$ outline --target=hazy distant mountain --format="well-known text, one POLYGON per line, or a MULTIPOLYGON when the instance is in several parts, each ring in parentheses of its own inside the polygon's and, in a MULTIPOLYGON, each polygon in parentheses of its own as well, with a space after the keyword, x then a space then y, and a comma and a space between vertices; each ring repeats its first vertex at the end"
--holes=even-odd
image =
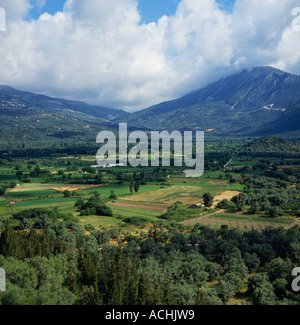
POLYGON ((17 90, 7 86, 0 86, 0 121, 1 125, 0 132, 0 141, 28 141, 62 139, 66 139, 71 138, 84 140, 88 138, 94 140, 98 132, 104 128, 109 128, 115 119, 125 117, 129 114, 121 110, 114 109, 92 105, 80 102, 64 100, 17 90))
MULTIPOLYGON (((293 115, 299 116, 299 108, 296 104, 300 102, 300 77, 279 70, 271 67, 258 67, 249 71, 245 70, 239 73, 220 80, 202 89, 193 92, 181 98, 171 101, 162 103, 132 114, 126 118, 130 126, 141 127, 146 127, 152 130, 206 130, 213 135, 254 135, 262 132, 266 124, 270 133, 285 131, 289 131, 289 120, 293 121, 293 115), (280 123, 280 118, 285 118, 286 123, 280 123), (276 128, 284 128, 280 131, 276 128)), ((300 129, 299 123, 292 122, 294 131, 300 129)))

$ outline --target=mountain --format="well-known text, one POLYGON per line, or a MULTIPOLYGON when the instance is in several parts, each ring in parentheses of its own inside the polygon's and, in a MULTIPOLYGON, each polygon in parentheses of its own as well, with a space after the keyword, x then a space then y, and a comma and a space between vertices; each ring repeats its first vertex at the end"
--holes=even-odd
POLYGON ((263 135, 279 135, 277 136, 283 135, 287 133, 292 135, 293 136, 294 134, 294 138, 300 138, 299 130, 300 128, 300 102, 299 102, 294 105, 293 105, 286 111, 282 114, 281 113, 280 118, 279 118, 263 126, 265 127, 258 132, 256 132, 258 136, 263 135))
POLYGON ((103 130, 109 130, 116 131, 120 122, 127 122, 130 129, 181 131, 190 130, 205 130, 209 136, 278 136, 300 139, 300 76, 293 75, 271 67, 258 67, 250 70, 245 70, 217 81, 204 88, 192 92, 181 98, 159 104, 131 114, 121 110, 91 105, 85 103, 50 97, 17 90, 7 86, 0 86, 0 147, 6 150, 12 146, 35 146, 57 144, 61 145, 73 143, 95 143, 96 134, 103 130))
POLYGON ((47 110, 47 112, 54 111, 60 111, 69 110, 79 112, 99 118, 106 122, 114 120, 114 119, 128 115, 125 111, 109 108, 92 105, 87 104, 82 102, 66 100, 65 99, 53 98, 43 95, 36 94, 28 92, 22 91, 17 90, 8 86, 0 86, 0 107, 1 113, 9 114, 14 112, 24 114, 34 107, 47 110), (15 103, 21 105, 10 105, 10 103, 15 103))
POLYGON ((1 125, 0 134, 0 144, 3 143, 15 141, 24 143, 34 141, 56 141, 60 139, 86 140, 91 138, 95 143, 95 139, 98 132, 104 129, 114 128, 112 121, 126 117, 130 113, 120 110, 92 105, 81 102, 71 101, 17 90, 8 86, 0 86, 0 121, 1 125))
MULTIPOLYGON (((126 120, 130 126, 143 127, 153 130, 204 130, 213 135, 241 136, 263 134, 267 124, 270 134, 280 131, 289 132, 289 120, 293 121, 294 115, 299 115, 300 89, 300 76, 293 75, 271 67, 258 67, 250 70, 246 70, 215 82, 206 87, 188 94, 182 98, 162 103, 129 115, 126 120), (286 124, 279 122, 283 116, 286 120, 286 124)), ((299 131, 300 126, 295 123, 294 128, 299 131)))

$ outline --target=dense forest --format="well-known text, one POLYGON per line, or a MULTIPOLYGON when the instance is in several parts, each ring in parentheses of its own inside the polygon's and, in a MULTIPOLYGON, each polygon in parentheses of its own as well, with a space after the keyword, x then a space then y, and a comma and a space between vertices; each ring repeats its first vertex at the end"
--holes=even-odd
POLYGON ((291 290, 292 270, 300 260, 300 232, 297 226, 289 230, 268 228, 261 232, 253 229, 245 232, 229 229, 225 226, 218 230, 200 225, 188 228, 178 224, 171 224, 167 226, 156 224, 146 233, 136 236, 116 230, 85 230, 67 217, 56 212, 35 209, 16 214, 2 226, 0 241, 0 265, 5 268, 9 280, 7 284, 8 291, 0 294, 1 305, 23 304, 34 305, 54 304, 59 305, 171 305, 221 305, 240 300, 244 304, 267 305, 287 305, 300 304, 299 296, 291 290), (20 226, 13 226, 17 220, 20 226))

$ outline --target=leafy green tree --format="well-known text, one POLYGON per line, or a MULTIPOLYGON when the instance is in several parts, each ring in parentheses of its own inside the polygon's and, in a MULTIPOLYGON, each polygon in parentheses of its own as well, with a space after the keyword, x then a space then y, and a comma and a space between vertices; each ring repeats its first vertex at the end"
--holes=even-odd
POLYGON ((64 198, 65 197, 71 197, 71 192, 68 190, 67 190, 63 191, 64 198))
POLYGON ((37 177, 40 177, 42 173, 42 170, 38 167, 40 166, 36 166, 36 169, 35 167, 34 171, 37 177))
POLYGON ((167 214, 171 214, 179 211, 182 209, 183 209, 184 206, 182 202, 178 201, 176 201, 176 202, 172 204, 172 205, 168 207, 167 212, 167 214))
POLYGON ((197 298, 198 302, 197 305, 223 305, 223 301, 221 299, 218 294, 218 290, 215 288, 208 288, 204 290, 198 290, 197 298))
POLYGON ((134 189, 136 193, 138 193, 140 188, 140 184, 137 180, 134 185, 134 189))
POLYGON ((281 278, 285 278, 290 275, 291 270, 293 269, 292 262, 289 258, 285 260, 280 257, 278 257, 270 262, 270 269, 268 273, 268 274, 270 281, 274 281, 277 279, 281 278))
POLYGON ((248 274, 248 269, 245 264, 242 258, 235 258, 231 258, 225 263, 224 267, 224 271, 228 273, 233 273, 238 274, 243 278, 247 276, 248 274))
POLYGON ((276 295, 280 300, 283 299, 286 294, 286 290, 288 289, 288 280, 283 278, 279 278, 272 282, 272 286, 274 287, 274 291, 276 295))
POLYGON ((81 209, 84 207, 85 202, 83 198, 78 198, 76 202, 75 203, 74 207, 81 209))
POLYGON ((271 207, 268 212, 268 213, 271 218, 275 218, 280 216, 282 215, 282 211, 281 211, 280 207, 276 206, 272 207, 271 207))
POLYGON ((255 274, 249 277, 248 282, 249 293, 250 293, 252 300, 255 305, 273 305, 276 303, 276 299, 277 299, 274 291, 274 287, 272 285, 269 281, 267 274, 263 273, 261 274, 255 274))
POLYGON ((210 193, 205 193, 203 196, 204 205, 207 207, 211 207, 213 204, 214 200, 214 196, 210 193))
POLYGON ((262 209, 262 208, 259 202, 255 201, 256 202, 253 202, 251 206, 250 211, 251 214, 255 214, 259 213, 262 209))
POLYGON ((246 252, 243 257, 244 262, 247 267, 251 270, 257 269, 258 268, 260 264, 260 260, 256 253, 252 253, 246 252))
POLYGON ((108 199, 110 200, 108 201, 112 201, 117 200, 118 196, 117 198, 117 195, 116 195, 114 190, 113 189, 110 193, 110 195, 108 199))
POLYGON ((130 182, 130 191, 131 195, 133 195, 135 186, 135 181, 132 179, 130 182))
POLYGON ((226 199, 222 200, 219 204, 218 202, 217 208, 220 209, 227 209, 229 204, 229 201, 226 199))
POLYGON ((208 274, 208 277, 209 281, 212 281, 219 278, 223 270, 221 265, 218 264, 213 262, 208 262, 207 264, 206 262, 205 269, 208 274))
POLYGON ((217 289, 218 296, 220 296, 223 302, 226 303, 230 298, 234 297, 237 291, 235 287, 231 282, 221 279, 217 285, 215 287, 216 291, 217 289))

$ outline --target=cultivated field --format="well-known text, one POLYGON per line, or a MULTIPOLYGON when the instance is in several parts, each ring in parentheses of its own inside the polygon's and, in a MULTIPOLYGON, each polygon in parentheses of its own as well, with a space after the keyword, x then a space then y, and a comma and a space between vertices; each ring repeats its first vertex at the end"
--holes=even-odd
POLYGON ((240 191, 228 190, 216 196, 215 195, 213 206, 211 207, 215 208, 221 201, 226 199, 230 201, 232 198, 240 194, 241 193, 240 191))
MULTIPOLYGON (((204 176, 197 178, 188 178, 179 170, 166 170, 164 179, 160 176, 156 179, 146 180, 145 185, 141 183, 137 193, 131 195, 129 183, 134 173, 139 177, 143 171, 147 175, 155 174, 154 168, 139 169, 125 168, 97 169, 96 174, 83 171, 82 166, 89 167, 94 156, 89 155, 77 157, 73 156, 55 158, 57 166, 49 164, 43 165, 42 159, 40 163, 41 169, 48 172, 50 178, 46 182, 47 176, 31 177, 30 182, 22 182, 16 176, 17 169, 10 167, 0 168, 0 175, 2 183, 14 181, 18 184, 15 188, 7 190, 0 200, 9 202, 0 206, 0 215, 5 217, 23 210, 33 208, 56 208, 61 212, 73 214, 82 225, 91 224, 96 227, 117 227, 125 226, 121 219, 133 217, 144 217, 150 222, 178 222, 185 219, 183 225, 193 225, 198 223, 218 228, 225 224, 232 228, 244 230, 255 228, 260 230, 269 226, 289 228, 298 223, 291 213, 287 217, 269 218, 252 215, 244 215, 240 213, 228 213, 216 209, 218 203, 225 199, 229 201, 244 190, 246 185, 239 181, 242 173, 236 169, 261 164, 261 158, 255 158, 250 161, 240 160, 232 160, 226 169, 212 170, 205 171, 204 176), (78 197, 89 198, 94 192, 98 193, 102 199, 107 200, 113 191, 116 196, 114 203, 107 202, 113 213, 113 217, 97 216, 79 216, 80 212, 74 206, 78 197), (211 193, 214 197, 213 204, 209 211, 203 208, 197 209, 188 209, 193 205, 201 205, 204 193, 211 193), (167 208, 178 201, 184 204, 184 210, 173 216, 166 216, 167 208), (101 174, 103 184, 96 185, 92 182, 88 183, 85 179, 101 174), (75 192, 69 197, 65 197, 63 191, 75 192), (73 171, 69 166, 73 164, 78 167, 73 171), (231 182, 231 177, 237 179, 231 182)), ((277 169, 282 172, 287 169, 297 172, 300 164, 288 165, 288 160, 277 169)), ((28 174, 28 164, 19 163, 17 168, 28 174)), ((269 158, 273 162, 279 164, 280 161, 269 158)), ((296 189, 296 183, 289 186, 296 189)))
POLYGON ((201 217, 184 221, 180 223, 187 226, 193 226, 197 224, 201 224, 206 226, 210 226, 214 228, 219 228, 223 225, 226 225, 230 228, 238 229, 243 230, 251 230, 253 226, 253 228, 260 230, 264 229, 271 226, 276 228, 281 227, 288 229, 299 223, 299 222, 292 218, 269 218, 263 217, 256 215, 245 215, 237 213, 235 214, 222 212, 217 212, 201 217))
POLYGON ((137 209, 141 210, 159 212, 163 212, 167 210, 167 206, 151 204, 149 204, 134 202, 119 201, 115 203, 109 202, 108 205, 116 207, 126 208, 133 209, 137 209))

